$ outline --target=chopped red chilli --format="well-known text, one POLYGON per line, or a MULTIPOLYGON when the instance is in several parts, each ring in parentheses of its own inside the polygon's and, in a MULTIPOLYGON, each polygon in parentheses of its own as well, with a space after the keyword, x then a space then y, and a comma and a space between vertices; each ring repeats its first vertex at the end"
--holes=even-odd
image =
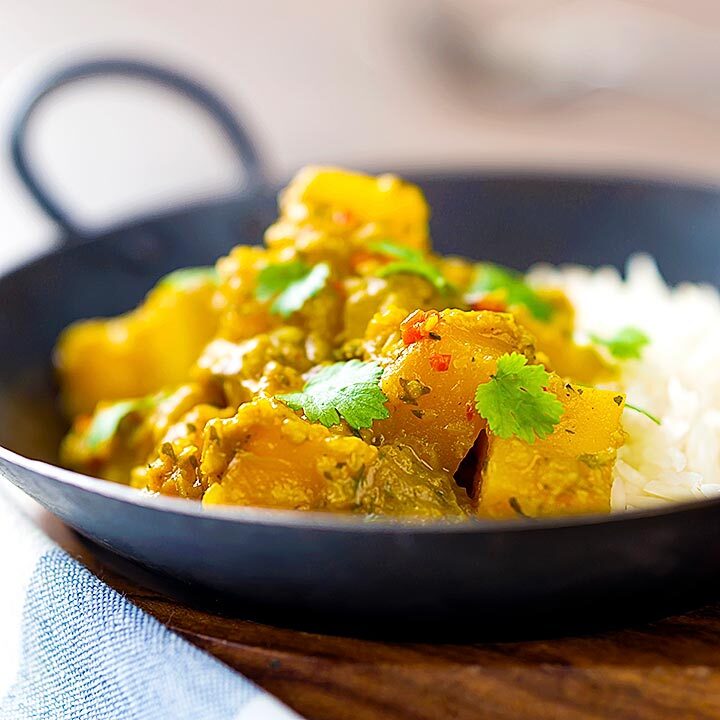
POLYGON ((332 219, 336 224, 341 225, 351 225, 354 221, 353 212, 340 210, 333 213, 332 219))
POLYGON ((477 311, 507 312, 507 305, 503 300, 489 295, 477 301, 472 304, 472 309, 477 311))
POLYGON ((421 340, 425 339, 431 336, 440 319, 439 314, 435 311, 430 311, 416 310, 403 321, 400 326, 402 338, 405 345, 409 345, 421 340))
POLYGON ((435 354, 429 357, 429 361, 432 369, 437 372, 444 372, 448 370, 450 366, 451 362, 452 356, 451 354, 435 354))

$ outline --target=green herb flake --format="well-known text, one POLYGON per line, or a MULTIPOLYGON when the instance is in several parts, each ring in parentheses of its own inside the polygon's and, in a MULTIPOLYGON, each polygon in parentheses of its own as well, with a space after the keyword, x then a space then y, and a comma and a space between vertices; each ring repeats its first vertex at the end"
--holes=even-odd
POLYGON ((525 280, 523 275, 513 270, 490 263, 481 263, 475 266, 474 276, 466 293, 469 303, 492 292, 503 291, 505 295, 505 300, 508 306, 519 305, 524 305, 535 318, 547 323, 552 317, 554 310, 552 304, 542 298, 525 280))
POLYGON ((407 404, 417 406, 419 398, 431 392, 431 388, 424 385, 419 379, 407 379, 400 376, 399 381, 404 393, 398 397, 399 400, 407 404))
POLYGON ((642 408, 636 406, 629 403, 625 402, 625 408, 636 412, 643 415, 659 426, 662 424, 660 419, 656 416, 648 411, 642 408))
POLYGON ((312 267, 301 261, 290 261, 290 262, 269 265, 261 270, 258 276, 255 292, 255 296, 258 300, 265 301, 274 298, 270 308, 271 312, 286 318, 302 308, 307 301, 319 293, 325 286, 330 275, 330 266, 326 263, 320 263, 312 267))
POLYGON ((502 355, 498 360, 495 373, 488 381, 479 385, 475 394, 475 407, 479 414, 487 420, 490 430, 499 437, 508 438, 515 436, 529 443, 533 443, 536 437, 542 439, 550 435, 562 416, 563 406, 554 394, 545 390, 550 378, 543 365, 527 365, 527 357, 517 353, 502 355))
POLYGON ((199 286, 210 282, 217 285, 219 282, 219 276, 215 266, 202 266, 200 267, 192 267, 179 269, 165 276, 158 282, 158 286, 170 287, 180 290, 191 290, 199 286))
POLYGON ((177 458, 173 445, 169 442, 164 442, 161 447, 160 452, 174 462, 176 462, 177 458))
POLYGON ((628 326, 620 330, 613 336, 609 338, 604 338, 594 334, 591 335, 591 339, 594 343, 605 346, 613 356, 618 359, 640 359, 644 348, 650 343, 650 338, 643 332, 635 327, 628 326))
POLYGON ((512 510, 518 515, 524 518, 530 518, 530 516, 525 513, 522 509, 518 500, 516 497, 509 497, 508 503, 512 510))
POLYGON ((399 245, 388 240, 380 240, 369 243, 368 247, 370 251, 396 259, 381 267, 376 273, 378 277, 385 277, 395 274, 413 274, 421 277, 428 281, 440 292, 447 293, 451 291, 452 287, 437 266, 429 261, 421 251, 405 246, 399 245))
POLYGON ((326 427, 340 424, 342 417, 353 430, 370 427, 374 420, 389 418, 389 413, 385 405, 388 399, 380 388, 379 381, 382 374, 382 368, 374 362, 363 362, 354 359, 349 361, 336 363, 325 367, 308 380, 301 392, 279 395, 277 398, 294 410, 302 410, 309 421, 318 422, 326 427))
POLYGON ((89 450, 94 451, 107 442, 116 434, 120 424, 125 417, 135 412, 140 412, 152 406, 155 401, 155 396, 149 396, 130 400, 121 401, 105 407, 95 413, 84 438, 85 444, 89 450))
POLYGON ((424 258, 422 252, 414 248, 407 246, 398 244, 386 239, 369 242, 368 248, 373 252, 400 260, 413 261, 419 260, 423 262, 424 258))

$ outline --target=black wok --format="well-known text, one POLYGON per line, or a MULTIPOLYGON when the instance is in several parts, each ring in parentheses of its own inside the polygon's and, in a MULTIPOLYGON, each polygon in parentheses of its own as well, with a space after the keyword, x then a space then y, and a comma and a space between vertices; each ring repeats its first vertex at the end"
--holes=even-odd
MULTIPOLYGON (((61 469, 52 463, 64 423, 56 409, 51 364, 52 347, 62 328, 80 317, 117 314, 133 307, 160 276, 178 267, 211 263, 235 244, 260 242, 262 230, 273 217, 276 189, 263 182, 260 161, 246 135, 217 98, 177 75, 136 63, 109 61, 75 66, 56 75, 40 88, 21 114, 14 139, 15 161, 31 192, 65 231, 56 249, 0 278, 0 469, 7 478, 80 533, 118 555, 180 581, 209 596, 228 596, 243 613, 257 607, 277 617, 332 618, 361 631, 377 620, 428 632, 461 624, 475 629, 506 627, 509 621, 605 612, 622 616, 632 607, 656 607, 660 601, 712 587, 720 565, 720 500, 675 506, 668 510, 554 520, 420 525, 365 521, 357 517, 252 509, 203 509, 194 502, 145 495, 135 490, 61 469), (238 195, 162 213, 98 233, 81 232, 47 194, 25 157, 25 128, 38 98, 70 80, 97 74, 129 74, 162 82, 197 100, 217 118, 247 170, 248 187, 238 195)), ((668 281, 720 281, 720 191, 712 188, 640 180, 495 173, 402 173, 421 185, 433 209, 432 232, 437 249, 490 259, 521 268, 537 261, 622 265, 630 253, 641 250, 653 253, 668 281)))

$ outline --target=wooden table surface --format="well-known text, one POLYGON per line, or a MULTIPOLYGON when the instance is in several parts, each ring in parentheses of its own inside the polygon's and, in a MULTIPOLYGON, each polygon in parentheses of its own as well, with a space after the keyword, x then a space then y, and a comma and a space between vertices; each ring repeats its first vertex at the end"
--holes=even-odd
POLYGON ((654 623, 583 637, 562 637, 549 640, 461 645, 449 644, 388 643, 294 631, 196 609, 170 599, 168 595, 119 573, 112 562, 44 511, 35 511, 37 522, 44 530, 100 577, 158 620, 262 686, 308 719, 328 720, 413 719, 422 720, 493 719, 572 720, 583 718, 641 719, 720 718, 720 602, 654 623))

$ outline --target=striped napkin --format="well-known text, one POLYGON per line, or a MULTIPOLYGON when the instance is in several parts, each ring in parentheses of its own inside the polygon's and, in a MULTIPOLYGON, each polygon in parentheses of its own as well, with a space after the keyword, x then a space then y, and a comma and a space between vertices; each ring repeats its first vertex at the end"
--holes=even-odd
POLYGON ((300 717, 238 673, 183 640, 108 586, 44 535, 23 511, 15 490, 0 478, 0 708, 0 720, 252 720, 296 720, 300 717))

